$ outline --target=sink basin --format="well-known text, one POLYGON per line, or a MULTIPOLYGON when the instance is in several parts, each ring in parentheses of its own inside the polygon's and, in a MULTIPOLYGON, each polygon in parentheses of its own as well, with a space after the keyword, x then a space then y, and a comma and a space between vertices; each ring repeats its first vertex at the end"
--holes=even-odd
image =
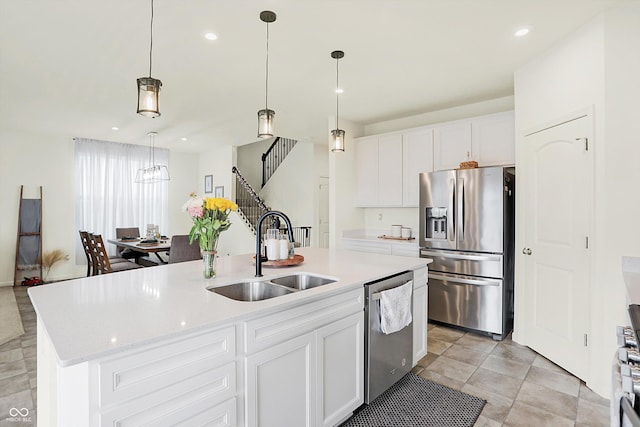
POLYGON ((244 282, 223 286, 211 288, 208 288, 209 291, 222 295, 226 297, 240 301, 260 301, 295 292, 291 289, 288 289, 283 287, 274 285, 265 281, 252 281, 250 282, 244 282))
POLYGON ((295 289, 302 290, 324 285, 335 282, 337 280, 329 279, 324 277, 303 273, 271 279, 273 283, 295 289))

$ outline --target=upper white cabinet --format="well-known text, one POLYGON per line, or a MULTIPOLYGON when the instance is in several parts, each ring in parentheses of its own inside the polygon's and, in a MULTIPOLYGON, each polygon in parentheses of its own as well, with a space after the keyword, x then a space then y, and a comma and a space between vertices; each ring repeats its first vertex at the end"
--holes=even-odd
POLYGON ((433 149, 433 132, 432 128, 421 128, 409 132, 403 133, 403 140, 402 144, 403 148, 403 181, 402 185, 403 193, 402 204, 406 207, 419 207, 419 173, 433 171, 433 161, 432 157, 433 149))
POLYGON ((357 184, 356 205, 361 206, 402 206, 402 134, 391 134, 389 135, 363 138, 355 140, 356 160, 356 180, 357 184))
POLYGON ((472 120, 471 124, 472 132, 472 160, 476 160, 480 166, 510 165, 515 163, 515 143, 514 112, 506 112, 485 116, 472 120))
POLYGON ((515 147, 514 116, 513 112, 505 112, 468 119, 440 125, 434 128, 434 170, 458 169, 460 163, 465 161, 474 160, 481 166, 509 165, 515 163, 515 147))
POLYGON ((472 154, 472 146, 471 141, 472 137, 471 124, 468 120, 434 127, 434 170, 454 169, 459 167, 459 163, 463 161, 471 160, 472 154))
POLYGON ((363 137, 355 140, 356 195, 355 200, 356 206, 365 207, 419 207, 419 173, 459 168, 461 162, 475 160, 481 166, 511 165, 515 163, 514 112, 504 112, 429 126, 420 127, 387 134, 363 137))

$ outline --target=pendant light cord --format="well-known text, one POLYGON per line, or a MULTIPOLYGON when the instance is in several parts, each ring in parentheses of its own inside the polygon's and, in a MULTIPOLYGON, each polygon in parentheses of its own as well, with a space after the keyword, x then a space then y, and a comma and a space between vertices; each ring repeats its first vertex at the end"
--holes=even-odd
POLYGON ((339 95, 339 72, 338 68, 339 58, 336 58, 336 129, 339 129, 338 123, 339 111, 339 101, 338 103, 339 95))
POLYGON ((265 110, 268 110, 268 87, 269 65, 269 24, 267 21, 266 26, 266 62, 265 69, 266 67, 265 92, 265 110))
POLYGON ((149 63, 149 77, 151 78, 152 63, 152 59, 153 37, 153 30, 154 8, 154 0, 151 0, 151 15, 150 36, 150 42, 149 63))

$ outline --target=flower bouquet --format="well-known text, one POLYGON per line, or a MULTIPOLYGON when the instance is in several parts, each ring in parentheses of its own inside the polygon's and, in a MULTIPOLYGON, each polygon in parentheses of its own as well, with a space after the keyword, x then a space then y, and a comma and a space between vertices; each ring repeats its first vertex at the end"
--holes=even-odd
POLYGON ((222 198, 204 198, 192 192, 189 199, 183 206, 183 211, 186 211, 192 219, 193 225, 189 234, 190 243, 197 239, 203 256, 204 264, 204 278, 210 278, 215 277, 215 257, 219 238, 221 233, 229 228, 231 223, 228 219, 230 212, 237 210, 237 205, 228 199, 222 198))

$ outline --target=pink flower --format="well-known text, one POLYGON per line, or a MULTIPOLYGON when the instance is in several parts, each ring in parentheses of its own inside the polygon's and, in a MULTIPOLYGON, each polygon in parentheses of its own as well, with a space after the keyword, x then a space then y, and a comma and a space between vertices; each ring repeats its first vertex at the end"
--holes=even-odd
POLYGON ((191 217, 194 217, 199 218, 203 217, 203 207, 201 206, 188 206, 187 211, 191 217))

